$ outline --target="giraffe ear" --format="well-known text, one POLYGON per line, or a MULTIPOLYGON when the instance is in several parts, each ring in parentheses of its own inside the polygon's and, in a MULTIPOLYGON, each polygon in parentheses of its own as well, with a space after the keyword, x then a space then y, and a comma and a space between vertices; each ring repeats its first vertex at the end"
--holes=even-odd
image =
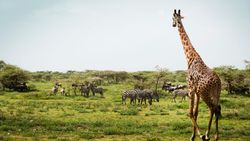
POLYGON ((176 9, 174 9, 174 14, 176 14, 176 9))
POLYGON ((178 15, 180 15, 180 10, 178 10, 178 15))

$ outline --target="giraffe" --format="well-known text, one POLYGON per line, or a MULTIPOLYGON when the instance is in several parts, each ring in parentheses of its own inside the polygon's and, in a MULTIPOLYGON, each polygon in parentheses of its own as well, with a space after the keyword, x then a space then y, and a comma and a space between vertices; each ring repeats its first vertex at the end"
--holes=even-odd
POLYGON ((215 135, 215 140, 217 141, 219 138, 218 124, 218 120, 221 114, 221 107, 219 103, 221 87, 221 83, 220 79, 216 73, 212 70, 205 64, 200 56, 192 45, 190 40, 186 32, 182 23, 182 19, 185 18, 181 16, 180 10, 178 10, 178 14, 174 9, 173 18, 173 27, 178 27, 180 37, 183 47, 187 62, 188 67, 187 72, 188 73, 187 78, 188 83, 189 87, 189 98, 190 96, 189 105, 189 116, 192 122, 192 128, 193 132, 190 140, 195 140, 196 131, 200 137, 204 141, 208 141, 210 138, 210 129, 214 114, 215 116, 215 124, 216 128, 215 135), (198 110, 200 97, 201 97, 208 107, 210 112, 210 116, 207 130, 205 135, 201 134, 199 127, 197 123, 198 110))

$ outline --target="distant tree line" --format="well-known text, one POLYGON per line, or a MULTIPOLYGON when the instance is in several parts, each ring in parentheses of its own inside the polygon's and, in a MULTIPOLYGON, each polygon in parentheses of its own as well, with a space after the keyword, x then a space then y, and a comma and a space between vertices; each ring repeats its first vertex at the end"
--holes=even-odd
MULTIPOLYGON (((97 85, 106 85, 124 83, 128 83, 139 89, 154 89, 156 90, 164 84, 162 83, 167 81, 176 84, 186 84, 186 71, 181 70, 175 71, 170 71, 166 69, 161 68, 158 66, 156 67, 156 71, 140 71, 136 72, 114 71, 109 71, 111 70, 103 71, 92 70, 80 71, 76 71, 70 70, 66 72, 40 71, 34 72, 30 72, 13 65, 7 64, 3 61, 0 61, 0 88, 3 90, 7 89, 21 91, 17 86, 21 86, 23 84, 29 83, 30 86, 32 86, 32 82, 47 82, 64 81, 74 83, 94 82, 97 85)), ((229 94, 234 93, 245 93, 249 92, 250 82, 250 61, 245 61, 246 65, 246 69, 238 69, 232 66, 221 66, 214 69, 220 77, 222 81, 223 89, 228 91, 229 94)))

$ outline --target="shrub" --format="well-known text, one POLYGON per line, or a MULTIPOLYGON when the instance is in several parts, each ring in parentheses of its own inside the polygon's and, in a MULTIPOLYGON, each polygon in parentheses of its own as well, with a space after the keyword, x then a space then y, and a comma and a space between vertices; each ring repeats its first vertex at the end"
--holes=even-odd
POLYGON ((29 79, 29 77, 28 72, 21 69, 17 67, 10 65, 6 65, 6 66, 1 69, 3 70, 0 70, 0 82, 2 85, 3 89, 6 88, 15 90, 19 90, 17 88, 17 85, 19 85, 23 83, 28 81, 29 79))

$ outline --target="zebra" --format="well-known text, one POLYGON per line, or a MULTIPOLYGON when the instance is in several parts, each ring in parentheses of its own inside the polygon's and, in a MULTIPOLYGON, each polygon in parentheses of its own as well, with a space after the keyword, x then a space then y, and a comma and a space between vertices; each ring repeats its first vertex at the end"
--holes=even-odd
POLYGON ((80 89, 81 92, 81 85, 84 85, 82 84, 72 83, 71 87, 72 85, 74 95, 76 96, 77 94, 78 89, 80 89))
POLYGON ((51 88, 51 93, 55 95, 56 95, 56 94, 58 91, 58 86, 53 86, 52 90, 51 88))
POLYGON ((61 84, 61 83, 56 82, 52 89, 51 88, 51 93, 55 95, 56 95, 56 94, 58 91, 59 87, 63 86, 61 84))
POLYGON ((19 83, 14 86, 14 89, 20 92, 23 92, 28 91, 29 88, 28 87, 26 84, 26 82, 22 82, 24 83, 19 83))
POLYGON ((95 93, 100 93, 103 97, 104 89, 102 87, 98 87, 91 83, 89 85, 90 89, 92 92, 93 96, 95 96, 95 93))
POLYGON ((65 87, 62 87, 60 91, 61 93, 61 95, 66 95, 65 87))
POLYGON ((138 99, 138 103, 142 104, 144 100, 145 104, 146 104, 146 100, 148 99, 149 104, 152 105, 153 93, 153 91, 149 89, 145 89, 143 90, 139 90, 137 94, 138 99))
POLYGON ((56 94, 58 91, 59 86, 57 85, 53 86, 53 88, 51 89, 51 93, 55 95, 56 95, 56 94))
POLYGON ((162 85, 162 90, 169 91, 169 92, 173 92, 174 90, 183 89, 187 87, 186 85, 177 85, 175 86, 170 83, 164 82, 163 87, 162 85))
POLYGON ((151 89, 152 93, 151 91, 152 99, 155 99, 158 103, 159 101, 159 97, 160 97, 158 93, 155 91, 154 93, 151 89))
POLYGON ((126 104, 126 98, 130 98, 130 104, 134 103, 135 105, 136 103, 137 95, 140 90, 139 89, 135 89, 133 90, 128 90, 123 92, 122 99, 122 104, 126 104))
POLYGON ((174 90, 172 94, 173 94, 173 101, 176 102, 176 100, 175 100, 177 96, 182 96, 182 101, 185 100, 185 97, 188 96, 188 91, 186 90, 174 90))
POLYGON ((80 87, 81 95, 84 96, 89 97, 90 87, 87 85, 81 85, 80 87))
POLYGON ((104 89, 101 87, 92 87, 91 90, 93 94, 94 97, 95 95, 95 93, 100 93, 103 97, 104 89))
POLYGON ((130 104, 136 104, 136 100, 138 99, 138 104, 142 104, 144 100, 145 104, 146 104, 146 100, 148 99, 149 104, 152 105, 153 91, 148 89, 141 90, 139 89, 135 89, 133 90, 128 90, 123 92, 122 99, 122 104, 125 103, 126 105, 126 98, 130 98, 130 104))

